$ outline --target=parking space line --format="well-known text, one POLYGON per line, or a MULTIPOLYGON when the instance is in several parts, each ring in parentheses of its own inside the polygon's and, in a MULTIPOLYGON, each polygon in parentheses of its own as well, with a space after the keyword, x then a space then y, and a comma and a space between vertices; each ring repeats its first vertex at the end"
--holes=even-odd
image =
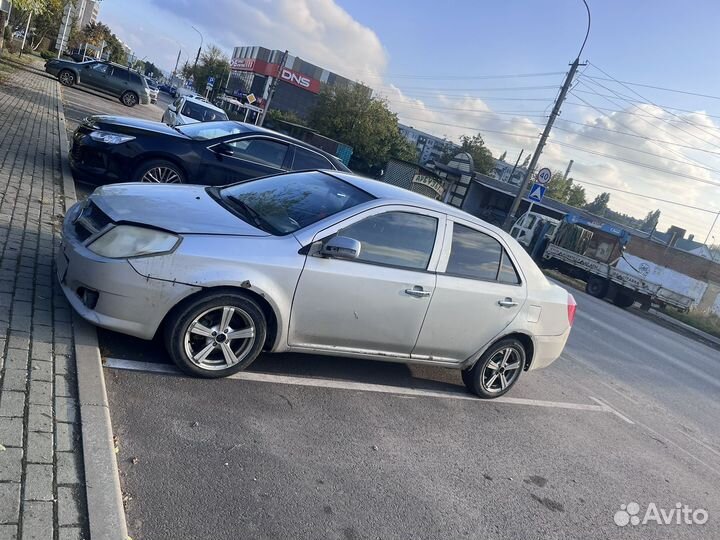
MULTIPOLYGON (((633 422, 616 411, 612 407, 597 400, 598 405, 588 404, 550 401, 522 398, 516 398, 503 396, 489 401, 482 400, 471 394, 460 392, 437 391, 405 387, 329 379, 324 379, 243 371, 227 377, 230 379, 313 387, 393 394, 403 397, 429 397, 473 401, 479 403, 501 403, 539 407, 611 413, 632 424, 633 422)), ((181 373, 174 366, 106 357, 103 364, 108 368, 159 373, 174 374, 181 373)))
POLYGON ((606 403, 600 399, 589 396, 591 400, 592 400, 599 404, 603 407, 609 412, 615 415, 624 421, 632 425, 634 422, 606 403))

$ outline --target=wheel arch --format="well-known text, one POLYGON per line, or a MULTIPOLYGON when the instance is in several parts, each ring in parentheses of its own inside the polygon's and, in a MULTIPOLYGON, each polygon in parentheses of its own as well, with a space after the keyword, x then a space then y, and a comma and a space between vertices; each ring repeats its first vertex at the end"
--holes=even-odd
POLYGON ((519 331, 513 331, 499 336, 498 336, 490 342, 478 352, 470 358, 472 359, 462 365, 462 369, 471 369, 479 360, 486 351, 499 342, 506 339, 517 339, 522 344, 526 354, 525 363, 523 367, 523 371, 528 371, 534 359, 536 349, 534 340, 530 334, 519 331))
POLYGON ((185 176, 186 181, 189 180, 189 174, 187 169, 183 163, 175 155, 166 153, 161 151, 153 151, 151 150, 140 155, 133 160, 134 164, 132 171, 132 176, 134 180, 142 166, 149 161, 158 160, 162 160, 169 161, 180 169, 185 176))
POLYGON ((267 333, 265 342, 263 346, 263 350, 271 350, 275 348, 280 335, 279 328, 279 318, 275 308, 267 299, 267 298, 258 292, 248 288, 233 286, 220 285, 218 286, 206 287, 192 293, 182 299, 166 313, 156 331, 156 335, 163 332, 169 319, 180 309, 185 305, 201 296, 212 294, 230 293, 245 296, 255 301, 261 309, 266 319, 267 327, 267 333))
POLYGON ((75 84, 79 84, 81 81, 81 79, 79 71, 73 68, 68 66, 63 66, 57 73, 56 79, 57 78, 59 79, 60 74, 64 71, 66 71, 70 72, 74 75, 75 79, 75 84))

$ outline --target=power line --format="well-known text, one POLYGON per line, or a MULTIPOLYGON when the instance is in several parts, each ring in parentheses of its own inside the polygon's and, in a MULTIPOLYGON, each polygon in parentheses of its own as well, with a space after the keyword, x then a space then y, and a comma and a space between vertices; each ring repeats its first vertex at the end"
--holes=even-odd
MULTIPOLYGON (((507 97, 483 95, 464 95, 460 96, 456 95, 445 95, 440 92, 413 92, 415 91, 406 92, 399 88, 394 88, 400 91, 403 95, 411 98, 418 97, 432 97, 436 98, 441 97, 444 99, 454 100, 481 99, 487 101, 524 101, 547 102, 552 103, 553 97, 535 98, 513 97, 507 97)), ((385 95, 386 92, 392 92, 392 90, 381 90, 379 93, 380 96, 385 96, 391 99, 396 99, 385 95)))
POLYGON ((510 115, 525 118, 546 118, 542 111, 496 111, 494 110, 484 111, 473 109, 436 106, 437 107, 419 107, 406 104, 398 104, 395 108, 405 108, 417 110, 438 111, 449 111, 466 112, 476 114, 499 115, 510 115))
POLYGON ((717 100, 720 100, 720 96, 717 96, 694 92, 667 88, 658 86, 619 80, 609 78, 590 76, 585 76, 595 80, 599 80, 611 82, 612 81, 631 86, 642 87, 658 90, 700 97, 717 100))
MULTIPOLYGON (((454 88, 432 87, 418 87, 410 86, 404 87, 410 90, 430 91, 441 92, 458 92, 481 91, 516 91, 537 90, 556 89, 556 85, 546 85, 542 86, 523 86, 501 87, 469 88, 454 88)), ((390 88, 390 86, 382 85, 377 86, 390 88)), ((398 89, 403 90, 398 87, 398 89)))
POLYGON ((579 180, 573 177, 572 178, 573 182, 585 185, 590 185, 601 188, 643 198, 657 201, 690 209, 710 213, 715 214, 719 211, 694 206, 644 194, 630 191, 584 180, 579 180))
MULTIPOLYGON (((630 137, 638 138, 649 141, 661 143, 688 149, 703 152, 720 156, 720 152, 716 152, 711 150, 702 149, 694 146, 663 140, 623 131, 603 127, 587 123, 580 122, 564 119, 558 119, 559 121, 584 127, 624 135, 630 137)), ((579 135, 583 135, 576 131, 572 133, 579 135)))
POLYGON ((666 174, 680 177, 717 187, 720 187, 720 183, 710 180, 665 169, 629 159, 604 153, 568 143, 552 140, 549 141, 549 143, 565 147, 576 149, 576 150, 626 163, 640 167, 660 172, 666 174))
MULTIPOLYGON (((716 115, 710 114, 704 111, 697 111, 688 109, 684 109, 676 107, 672 107, 667 105, 655 105, 654 103, 645 101, 639 101, 635 100, 635 103, 642 105, 654 105, 663 109, 666 109, 693 114, 701 114, 710 118, 715 118, 720 119, 720 115, 716 115)), ((584 90, 572 88, 574 92, 579 92, 585 94, 594 94, 605 98, 612 97, 614 96, 603 95, 592 92, 588 90, 584 90)), ((624 99, 630 100, 629 96, 622 94, 618 93, 617 96, 623 96, 624 99)), ((696 125, 698 124, 690 123, 690 125, 696 125)))
POLYGON ((604 139, 581 133, 560 127, 556 127, 557 130, 576 135, 585 138, 602 142, 602 143, 633 151, 666 160, 682 164, 701 168, 715 173, 720 174, 720 170, 709 167, 703 166, 693 163, 664 156, 655 153, 642 150, 638 148, 608 141, 604 139))
POLYGON ((384 79, 395 78, 399 78, 425 80, 481 80, 504 79, 524 78, 541 77, 563 75, 565 72, 545 72, 541 73, 527 73, 500 75, 413 75, 391 74, 383 75, 368 75, 372 78, 384 79))
POLYGON ((448 127, 454 127, 463 129, 467 129, 480 132, 484 132, 500 134, 523 138, 533 139, 537 138, 537 134, 533 136, 498 130, 495 130, 480 128, 476 126, 467 126, 455 124, 433 121, 423 119, 406 117, 404 115, 402 120, 409 121, 421 122, 448 127))
MULTIPOLYGON (((675 129, 687 134, 703 142, 720 148, 717 144, 706 140, 699 136, 684 129, 677 125, 674 125, 660 116, 651 115, 657 119, 669 125, 675 129)), ((591 82, 615 94, 625 101, 629 103, 635 108, 642 110, 632 101, 622 97, 616 92, 600 83, 591 82)), ((665 109, 660 108, 666 113, 683 122, 689 123, 680 116, 665 109)), ((718 139, 718 135, 710 133, 695 124, 691 124, 698 130, 707 134, 718 139)), ((628 88, 631 91, 644 100, 649 101, 651 105, 659 108, 658 105, 648 100, 639 94, 628 88)), ((606 73, 596 66, 592 67, 606 73)))

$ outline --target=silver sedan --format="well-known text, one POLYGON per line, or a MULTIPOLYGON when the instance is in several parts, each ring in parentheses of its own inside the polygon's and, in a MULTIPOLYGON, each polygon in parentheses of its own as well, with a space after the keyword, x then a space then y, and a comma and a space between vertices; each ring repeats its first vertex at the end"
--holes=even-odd
POLYGON ((203 377, 222 377, 246 368, 263 350, 273 352, 293 351, 443 366, 460 369, 468 389, 487 399, 505 394, 525 371, 547 366, 562 354, 575 315, 575 301, 565 290, 549 282, 517 242, 504 232, 458 209, 396 187, 344 173, 308 171, 266 177, 221 188, 186 185, 121 184, 101 187, 86 201, 73 206, 64 220, 63 245, 57 256, 58 277, 67 298, 82 317, 99 326, 148 340, 162 331, 170 355, 183 371, 203 377))

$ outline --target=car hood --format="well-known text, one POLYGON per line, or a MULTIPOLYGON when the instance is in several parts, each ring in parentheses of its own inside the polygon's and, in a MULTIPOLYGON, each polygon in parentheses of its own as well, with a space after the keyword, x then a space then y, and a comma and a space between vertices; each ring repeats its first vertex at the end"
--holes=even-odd
POLYGON ((84 120, 84 124, 88 127, 116 132, 132 134, 141 131, 177 137, 184 139, 190 138, 169 126, 161 122, 146 120, 136 118, 117 116, 103 115, 89 116, 84 120))
POLYGON ((104 186, 95 190, 89 199, 94 203, 115 222, 129 222, 146 225, 181 234, 210 234, 244 236, 269 236, 269 234, 250 225, 227 210, 208 194, 204 186, 186 185, 131 183, 104 186))

